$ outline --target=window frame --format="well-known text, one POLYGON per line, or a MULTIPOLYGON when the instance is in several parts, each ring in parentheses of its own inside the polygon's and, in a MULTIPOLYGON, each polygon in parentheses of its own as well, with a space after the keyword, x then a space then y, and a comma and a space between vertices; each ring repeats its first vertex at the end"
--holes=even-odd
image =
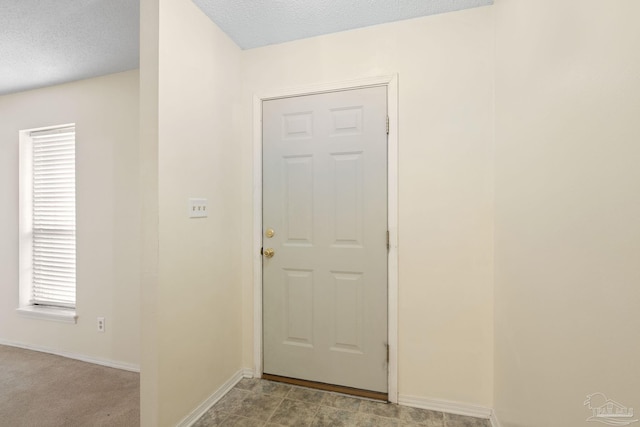
MULTIPOLYGON (((77 323, 76 308, 41 305, 32 303, 33 287, 33 266, 34 262, 33 251, 33 181, 34 177, 33 164, 33 145, 32 132, 53 131, 64 128, 75 127, 75 123, 61 125, 49 126, 24 130, 19 131, 19 271, 18 314, 28 317, 56 321, 66 323, 77 323)), ((77 246, 77 233, 76 235, 76 248, 77 246)), ((76 195, 77 193, 77 181, 76 183, 76 195)))

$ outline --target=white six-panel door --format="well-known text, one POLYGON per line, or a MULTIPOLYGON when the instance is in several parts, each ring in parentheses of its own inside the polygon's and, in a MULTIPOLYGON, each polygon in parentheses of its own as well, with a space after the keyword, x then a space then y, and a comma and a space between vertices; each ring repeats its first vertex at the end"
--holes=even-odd
POLYGON ((263 101, 263 247, 269 258, 263 257, 263 359, 264 373, 387 393, 387 176, 386 87, 368 88, 263 101))

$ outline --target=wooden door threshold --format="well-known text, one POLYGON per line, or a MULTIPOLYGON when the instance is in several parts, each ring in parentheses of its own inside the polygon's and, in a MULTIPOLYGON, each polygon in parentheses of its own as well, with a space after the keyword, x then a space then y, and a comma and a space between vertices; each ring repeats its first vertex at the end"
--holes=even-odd
POLYGON ((387 402, 388 400, 388 394, 379 392, 365 390, 343 386, 329 384, 286 377, 263 373, 262 379, 279 382, 310 388, 333 392, 382 401, 387 402))

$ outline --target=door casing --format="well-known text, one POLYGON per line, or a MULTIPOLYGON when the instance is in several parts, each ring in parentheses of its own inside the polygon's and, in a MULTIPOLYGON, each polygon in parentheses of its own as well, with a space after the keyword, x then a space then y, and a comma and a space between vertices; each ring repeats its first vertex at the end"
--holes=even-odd
POLYGON ((260 252, 262 245, 262 105, 263 101, 294 96, 310 95, 345 90, 379 86, 387 86, 389 127, 387 160, 388 164, 388 214, 389 245, 388 262, 388 339, 389 347, 388 398, 390 402, 397 403, 398 399, 398 74, 317 85, 300 88, 278 90, 253 96, 253 256, 254 326, 253 330, 254 344, 254 376, 259 379, 263 373, 262 334, 263 330, 262 317, 262 256, 260 252))

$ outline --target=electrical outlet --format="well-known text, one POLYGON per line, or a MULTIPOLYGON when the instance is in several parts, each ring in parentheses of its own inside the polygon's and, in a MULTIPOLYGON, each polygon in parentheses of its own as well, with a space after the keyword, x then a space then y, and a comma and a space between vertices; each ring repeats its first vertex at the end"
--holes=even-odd
POLYGON ((97 331, 100 332, 105 332, 105 318, 103 317, 97 317, 97 331))

